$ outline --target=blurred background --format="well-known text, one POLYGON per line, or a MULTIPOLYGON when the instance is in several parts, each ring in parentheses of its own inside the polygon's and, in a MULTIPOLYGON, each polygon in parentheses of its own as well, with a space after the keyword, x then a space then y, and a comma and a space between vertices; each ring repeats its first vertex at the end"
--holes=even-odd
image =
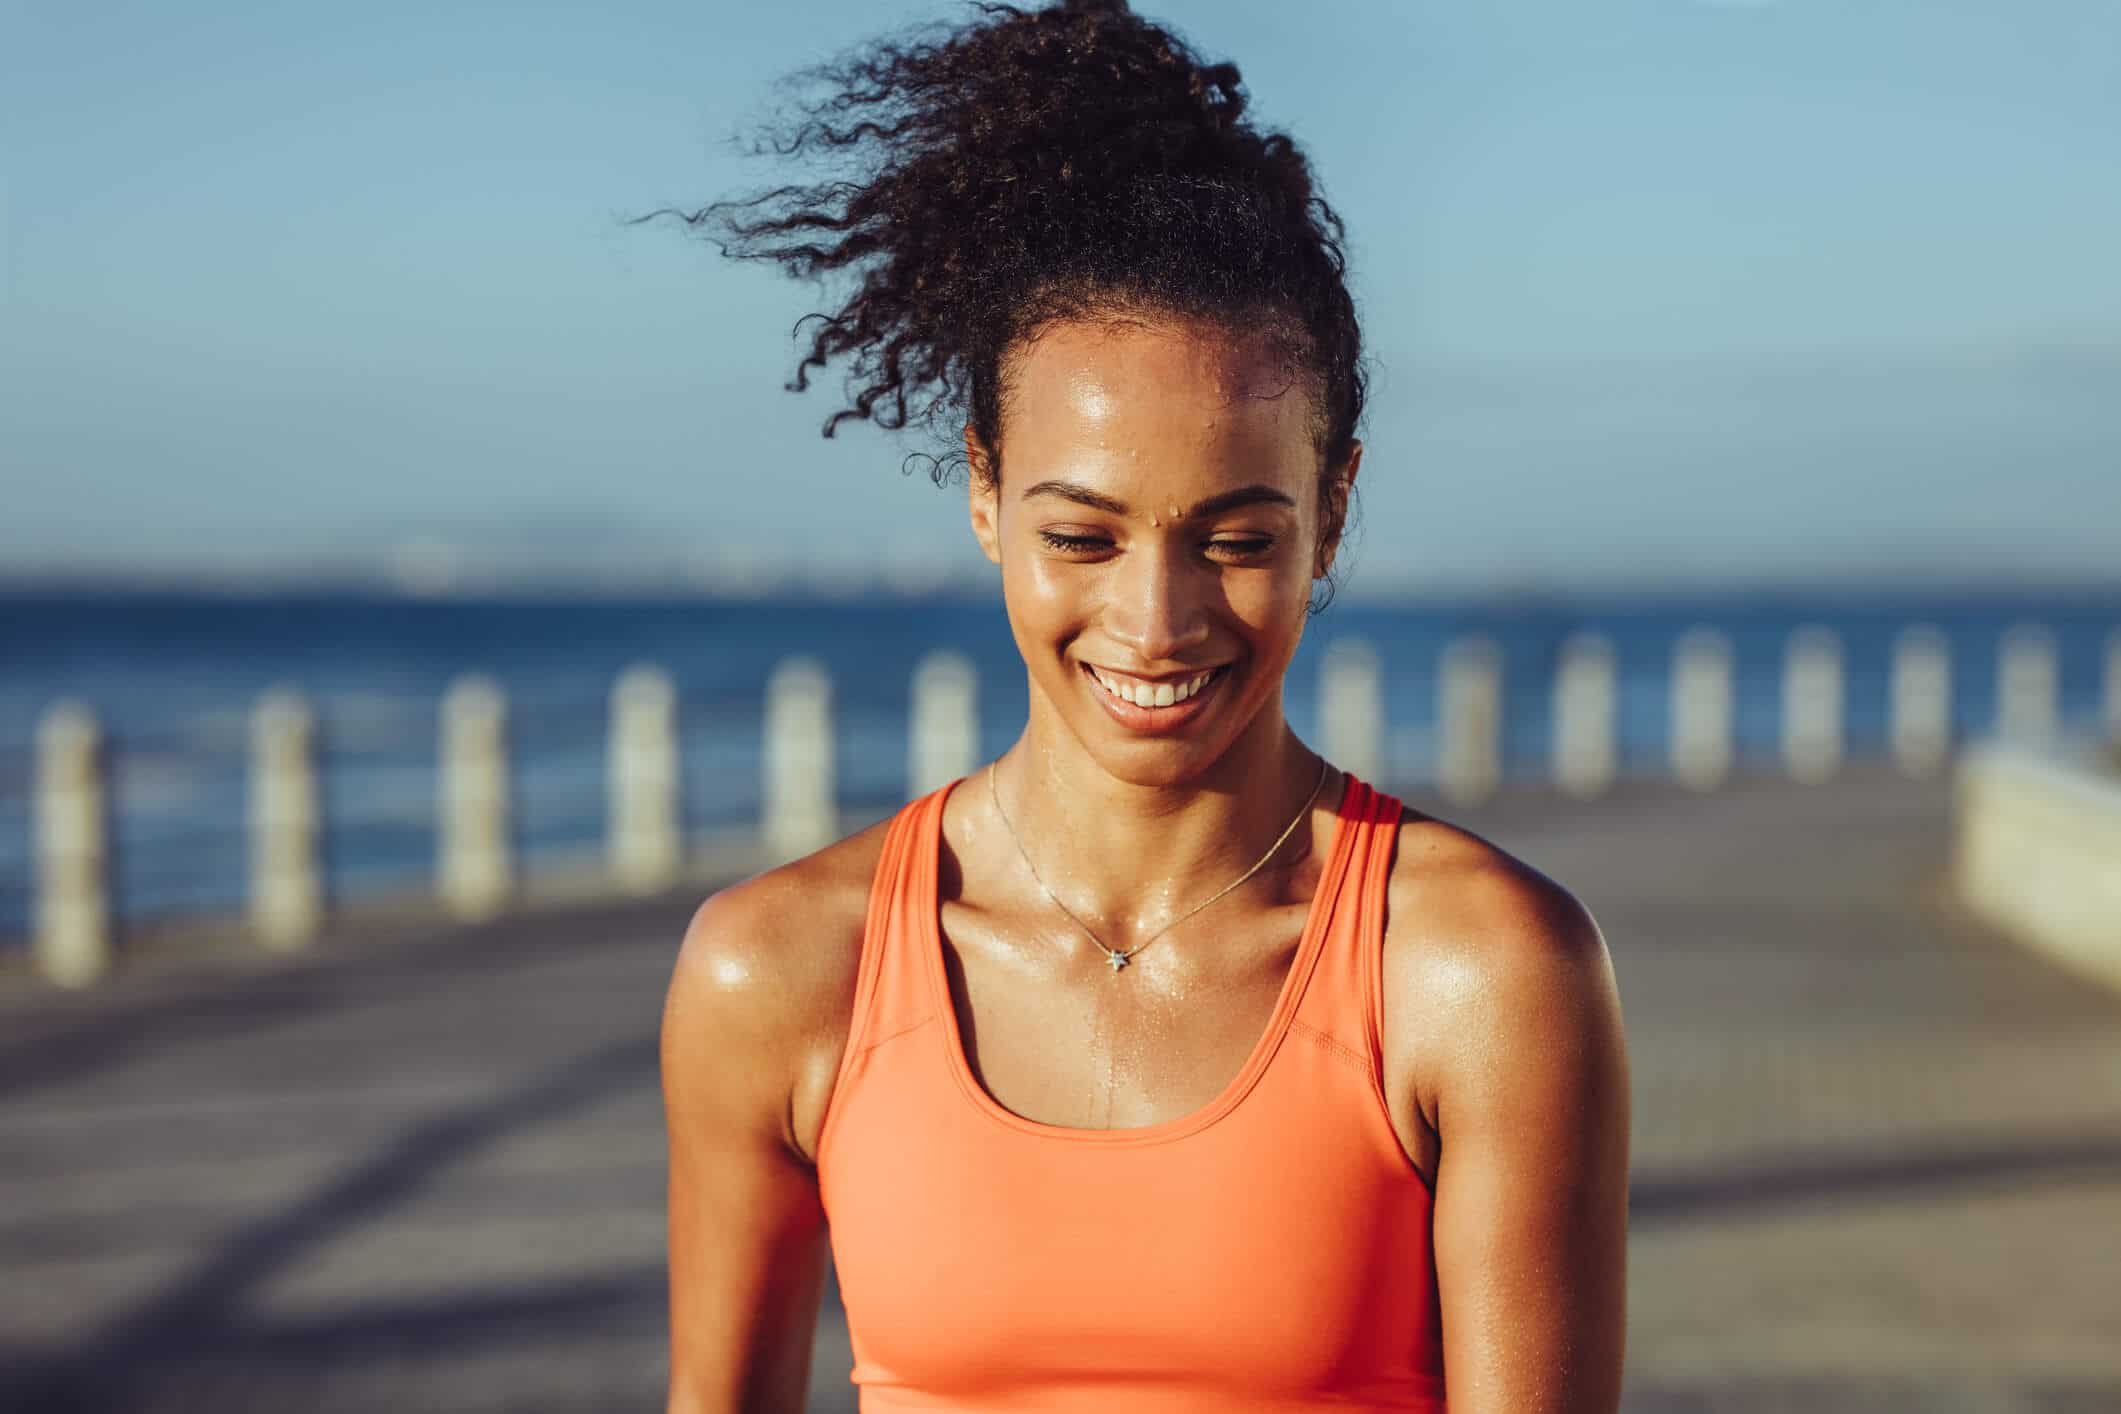
MULTIPOLYGON (((0 1130, 0 1408, 568 1410, 658 1406, 664 1377, 663 1158, 654 1029, 677 938, 703 891, 864 824, 1007 747, 1026 710, 1023 671, 959 497, 905 467, 931 441, 853 424, 822 440, 838 377, 791 395, 795 321, 830 296, 724 260, 673 223, 628 223, 787 178, 743 149, 782 74, 892 26, 967 13, 951 4, 284 6, 17 3, 0 16, 0 1130)), ((1674 0, 1272 3, 1174 0, 1142 8, 1243 70, 1258 119, 1298 137, 1343 217, 1375 372, 1351 573, 1290 672, 1290 718, 1338 761, 1490 836, 1576 889, 1607 929, 1628 1017, 1636 1084, 1628 1409, 2121 1409, 2121 367, 2120 10, 2102 0, 1674 0)), ((852 1409, 844 1317, 827 1293, 812 1407, 852 1409)))

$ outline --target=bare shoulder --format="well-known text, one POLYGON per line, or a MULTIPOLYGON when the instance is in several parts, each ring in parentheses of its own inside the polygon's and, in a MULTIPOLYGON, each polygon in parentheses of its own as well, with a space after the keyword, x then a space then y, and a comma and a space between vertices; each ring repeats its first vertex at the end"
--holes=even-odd
POLYGON ((1411 1028, 1386 1044, 1412 1062, 1412 1090, 1425 1122, 1438 1127, 1452 1083, 1469 1090, 1499 1072, 1527 1081, 1531 1069, 1589 1065, 1597 1057, 1608 1070, 1620 1045, 1619 995, 1605 938, 1588 909, 1565 886, 1474 833, 1409 809, 1402 825, 1389 888, 1384 964, 1384 1014, 1388 1029, 1411 1028))
POLYGON ((1538 967, 1604 955, 1604 939, 1588 910, 1566 887, 1477 834, 1411 810, 1402 825, 1389 888, 1392 937, 1401 941, 1421 939, 1420 952, 1445 955, 1453 966, 1480 969, 1538 967))
POLYGON ((1588 910, 1567 888, 1471 832, 1410 812, 1403 825, 1389 888, 1382 999, 1395 1120, 1418 1117, 1434 1202, 1432 1240, 1448 1382, 1475 1392, 1480 1409, 1618 1409, 1625 1325, 1628 1176, 1631 1127, 1628 1062, 1615 981, 1604 938, 1588 910))
POLYGON ((778 1126, 781 1139, 806 1163, 814 1152, 805 1119, 823 1110, 820 1084, 829 1088, 850 1023, 869 890, 889 823, 885 820, 824 849, 716 891, 695 909, 677 952, 662 1019, 663 1085, 674 1110, 678 1092, 714 1091, 719 1106, 742 1105, 757 1124, 778 1126))

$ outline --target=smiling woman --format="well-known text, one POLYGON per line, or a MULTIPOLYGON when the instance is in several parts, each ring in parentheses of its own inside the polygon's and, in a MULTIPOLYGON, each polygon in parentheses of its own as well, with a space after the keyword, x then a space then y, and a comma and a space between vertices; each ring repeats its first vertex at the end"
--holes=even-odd
POLYGON ((1079 317, 1047 327, 1012 351, 1006 435, 1011 476, 1004 481, 995 448, 967 429, 973 530, 984 551, 1002 570, 1005 601, 1039 701, 1051 707, 1066 735, 1108 775, 1137 786, 1209 785, 1221 773, 1273 762, 1287 780, 1286 755, 1309 756, 1288 735, 1279 710, 1282 679, 1303 631, 1312 584, 1331 566, 1344 493, 1361 459, 1355 442, 1338 468, 1322 469, 1310 395, 1289 396, 1290 374, 1263 337, 1183 315, 1150 322, 1138 316, 1122 320, 1079 317), (1248 732, 1256 738, 1245 750, 1231 749, 1248 732))
POLYGON ((1618 1000, 1603 938, 1571 894, 1501 851, 1334 768, 1295 736, 1282 712, 1283 675, 1334 571, 1362 453, 1360 337, 1333 216, 1291 140, 1248 124, 1239 76, 1110 0, 1049 9, 983 5, 968 24, 866 48, 809 76, 824 87, 778 148, 861 158, 858 175, 687 213, 734 255, 861 277, 855 295, 821 319, 792 387, 837 357, 849 360, 849 403, 827 420, 949 421, 974 536, 1001 573, 1004 607, 1031 686, 1025 729, 976 790, 937 789, 878 826, 706 899, 679 948, 663 1019, 663 1083, 670 1147, 671 1410, 802 1409, 828 1239, 846 1304, 863 1409, 1443 1410, 1608 1411, 1618 1406, 1624 1313, 1628 1091, 1618 1000))

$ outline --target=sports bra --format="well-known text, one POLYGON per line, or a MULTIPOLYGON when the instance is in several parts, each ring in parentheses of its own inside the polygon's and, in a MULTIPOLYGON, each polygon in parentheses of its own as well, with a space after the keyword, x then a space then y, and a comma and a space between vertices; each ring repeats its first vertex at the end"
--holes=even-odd
POLYGON ((1401 802, 1348 776, 1326 864, 1276 1007, 1248 1060, 1218 1096, 1190 1114, 1146 1127, 1080 1130, 1017 1116, 986 1093, 968 1066, 945 971, 937 885, 942 813, 953 782, 905 806, 892 818, 870 892, 850 1033, 819 1134, 817 1167, 863 1411, 1180 1411, 1445 1410, 1430 1187, 1402 1150, 1383 1097, 1378 999, 1385 896, 1401 802))

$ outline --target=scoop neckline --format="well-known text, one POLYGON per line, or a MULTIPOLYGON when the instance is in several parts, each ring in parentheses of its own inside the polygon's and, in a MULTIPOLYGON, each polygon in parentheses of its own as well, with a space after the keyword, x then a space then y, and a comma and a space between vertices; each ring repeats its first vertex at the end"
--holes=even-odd
POLYGON ((1310 904, 1296 951, 1264 1030, 1237 1073, 1216 1096, 1192 1112, 1150 1125, 1100 1129, 1050 1124, 1015 1113, 993 1097, 972 1073, 947 979, 940 914, 939 871, 943 812, 950 794, 964 777, 939 789, 932 820, 921 841, 918 882, 924 893, 921 934, 932 999, 943 1020, 942 1040, 950 1072, 972 1107, 995 1123, 1024 1134, 1069 1142, 1115 1145, 1147 1144, 1180 1138, 1211 1125, 1231 1111, 1257 1083, 1289 1029, 1321 947, 1325 926, 1345 872, 1354 834, 1350 812, 1359 782, 1352 773, 1346 772, 1334 814, 1327 863, 1310 904))

